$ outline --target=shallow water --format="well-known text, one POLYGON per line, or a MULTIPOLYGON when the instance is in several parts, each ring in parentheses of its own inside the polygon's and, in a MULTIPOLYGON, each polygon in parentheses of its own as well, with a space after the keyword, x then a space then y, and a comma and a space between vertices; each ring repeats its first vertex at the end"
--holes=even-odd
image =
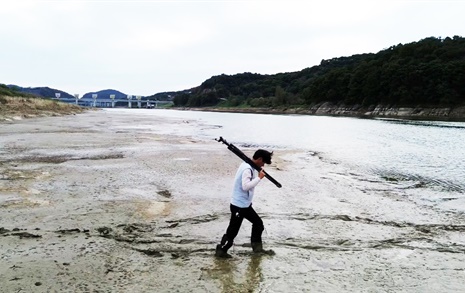
MULTIPOLYGON (((160 130, 166 133, 206 139, 213 139, 221 136, 238 147, 264 147, 270 149, 300 149, 309 151, 328 162, 340 164, 367 180, 371 180, 375 177, 390 182, 396 188, 408 189, 413 188, 425 191, 418 199, 432 202, 452 198, 462 198, 465 193, 465 168, 462 163, 465 156, 465 123, 458 122, 422 121, 391 119, 365 119, 315 116, 248 114, 163 110, 140 111, 139 116, 155 116, 178 119, 185 122, 179 129, 173 128, 160 130), (196 121, 192 127, 188 127, 190 120, 196 121)), ((144 127, 148 130, 161 131, 152 125, 139 126, 133 127, 144 127)), ((124 113, 131 113, 126 110, 115 110, 124 113)))

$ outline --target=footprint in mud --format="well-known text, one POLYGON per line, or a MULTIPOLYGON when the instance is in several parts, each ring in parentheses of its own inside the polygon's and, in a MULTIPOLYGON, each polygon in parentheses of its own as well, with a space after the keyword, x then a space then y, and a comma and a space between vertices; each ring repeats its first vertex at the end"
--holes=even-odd
POLYGON ((153 249, 141 249, 135 248, 133 247, 132 249, 140 252, 145 254, 146 255, 154 257, 162 257, 163 255, 160 251, 153 249))
POLYGON ((131 233, 135 232, 144 233, 151 232, 155 229, 154 228, 153 226, 149 224, 137 223, 134 223, 130 224, 121 224, 116 227, 121 228, 123 228, 123 231, 127 233, 131 233))
POLYGON ((103 236, 107 235, 113 231, 113 229, 109 227, 100 227, 96 229, 99 233, 99 234, 103 236))
POLYGON ((156 191, 158 192, 156 193, 166 198, 170 198, 172 195, 170 191, 165 189, 165 190, 156 191))

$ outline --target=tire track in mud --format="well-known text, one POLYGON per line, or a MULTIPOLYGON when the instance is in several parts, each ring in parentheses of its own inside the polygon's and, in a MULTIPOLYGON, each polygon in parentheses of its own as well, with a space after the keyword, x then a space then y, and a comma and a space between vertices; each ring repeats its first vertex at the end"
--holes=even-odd
POLYGON ((291 215, 283 214, 264 215, 263 218, 282 219, 288 220, 307 221, 328 220, 333 221, 356 222, 362 224, 387 226, 401 229, 408 228, 413 228, 420 234, 412 233, 406 234, 410 236, 376 240, 344 239, 339 239, 332 241, 316 242, 312 239, 307 240, 290 238, 286 239, 286 242, 278 241, 275 243, 279 245, 310 250, 341 251, 354 251, 368 249, 387 249, 394 248, 415 249, 442 252, 451 253, 465 253, 465 245, 457 243, 442 243, 433 239, 434 235, 441 231, 450 232, 465 232, 465 225, 449 224, 417 224, 409 222, 381 221, 356 216, 352 217, 345 215, 322 215, 301 213, 291 215))
POLYGON ((165 220, 163 224, 154 222, 149 224, 141 223, 121 224, 114 227, 101 227, 96 229, 100 236, 123 243, 125 248, 131 249, 152 257, 163 257, 166 253, 172 258, 186 258, 191 254, 212 256, 214 244, 214 241, 204 241, 197 239, 180 236, 172 232, 175 229, 180 227, 185 224, 193 225, 213 221, 218 219, 220 215, 208 214, 199 216, 175 220, 165 220), (199 248, 199 246, 207 246, 212 248, 199 248))
POLYGON ((56 154, 40 153, 36 150, 32 150, 28 147, 14 143, 7 143, 4 147, 5 152, 0 157, 0 163, 11 163, 15 164, 22 163, 35 163, 56 164, 60 164, 68 161, 77 160, 96 160, 119 159, 124 158, 124 154, 121 152, 103 151, 98 154, 87 154, 81 155, 78 153, 62 153, 56 154))
POLYGON ((100 160, 115 159, 119 159, 124 158, 124 154, 120 153, 108 153, 106 154, 87 155, 81 156, 75 156, 67 154, 59 155, 43 155, 35 154, 19 156, 14 158, 1 160, 6 163, 41 163, 60 164, 68 161, 79 160, 100 160))
POLYGON ((408 174, 400 172, 388 171, 380 169, 373 169, 372 172, 380 177, 384 182, 388 182, 396 186, 396 188, 401 190, 404 189, 427 188, 438 188, 444 192, 454 192, 463 193, 465 190, 465 185, 461 183, 450 180, 435 178, 430 177, 417 174, 408 174))
MULTIPOLYGON (((451 253, 465 253, 465 245, 456 243, 442 243, 433 239, 430 235, 434 235, 436 231, 442 231, 465 232, 465 225, 443 224, 416 224, 408 222, 382 221, 359 217, 351 217, 347 215, 321 215, 300 213, 292 215, 281 214, 263 215, 263 218, 283 219, 304 221, 313 220, 353 221, 364 224, 389 226, 401 229, 406 228, 412 228, 421 233, 402 237, 377 240, 341 239, 319 242, 312 239, 307 240, 289 238, 284 241, 269 239, 267 244, 273 246, 291 247, 309 250, 342 251, 357 251, 367 249, 388 249, 392 248, 415 249, 451 253)), ((204 241, 164 232, 167 228, 172 230, 185 224, 193 225, 217 220, 221 215, 214 215, 208 214, 199 216, 175 220, 166 220, 167 225, 158 228, 160 233, 155 233, 155 226, 139 224, 119 225, 123 233, 113 233, 102 236, 132 245, 131 249, 153 256, 159 256, 164 253, 171 253, 173 257, 186 256, 190 254, 211 254, 214 249, 197 248, 201 245, 213 247, 215 241, 204 241), (153 245, 150 247, 140 248, 141 245, 153 245)))
MULTIPOLYGON (((465 232, 465 225, 445 224, 418 224, 407 222, 383 221, 360 217, 351 217, 347 215, 322 215, 301 213, 291 215, 281 214, 263 215, 263 218, 283 219, 304 221, 311 220, 316 221, 321 220, 344 221, 350 221, 364 224, 389 226, 401 229, 406 228, 412 228, 421 233, 420 236, 412 234, 411 237, 402 237, 377 240, 366 240, 340 239, 328 242, 315 243, 315 240, 294 239, 290 238, 285 241, 277 241, 269 240, 268 244, 274 246, 283 246, 314 250, 341 251, 371 249, 385 249, 394 248, 415 249, 454 253, 465 253, 465 245, 456 243, 441 243, 428 236, 433 235, 438 231, 457 232, 465 232)), ((126 242, 134 244, 144 244, 157 243, 165 246, 160 252, 174 253, 179 252, 186 254, 198 252, 209 252, 213 249, 192 249, 188 246, 209 245, 213 245, 214 242, 199 241, 198 239, 189 239, 170 233, 161 233, 157 234, 153 234, 148 238, 144 238, 144 234, 134 235, 116 235, 112 237, 114 240, 126 242), (169 248, 165 245, 177 247, 176 248, 169 248), (185 248, 178 247, 183 245, 185 248)), ((164 221, 169 225, 160 228, 165 229, 172 229, 184 224, 199 224, 217 220, 221 215, 213 215, 210 214, 182 219, 164 221)), ((128 225, 124 229, 127 231, 128 225)))
POLYGON ((178 224, 183 223, 195 224, 204 223, 216 220, 218 219, 220 215, 216 214, 208 214, 206 215, 201 215, 199 216, 182 219, 176 220, 168 220, 165 222, 170 223, 178 224))
MULTIPOLYGON (((337 240, 332 242, 328 242, 308 244, 302 244, 305 240, 300 239, 298 241, 293 242, 294 239, 286 239, 286 242, 276 242, 276 245, 291 247, 302 249, 311 250, 338 251, 362 251, 368 249, 385 249, 400 248, 412 250, 417 250, 434 251, 448 253, 465 253, 465 245, 453 243, 446 245, 426 237, 415 237, 409 238, 394 238, 374 241, 352 240, 337 240)), ((310 239, 308 242, 312 242, 310 239)))
POLYGON ((381 221, 368 218, 359 217, 357 216, 353 217, 346 215, 323 215, 315 214, 299 213, 297 214, 266 214, 262 215, 262 218, 280 219, 297 220, 301 221, 314 220, 324 220, 347 221, 349 222, 352 221, 364 224, 381 225, 394 227, 401 228, 413 228, 420 232, 427 233, 431 233, 435 230, 454 231, 465 232, 465 225, 449 224, 417 224, 409 222, 381 221))
MULTIPOLYGON (((104 226, 92 229, 73 228, 54 230, 56 231, 41 230, 37 228, 30 232, 22 228, 15 228, 11 230, 0 226, 0 237, 17 237, 23 241, 27 241, 30 239, 35 239, 50 238, 51 233, 64 240, 67 237, 75 237, 80 235, 88 239, 87 244, 94 243, 91 237, 100 237, 115 241, 121 244, 123 248, 134 250, 151 257, 161 257, 167 255, 172 258, 187 257, 192 254, 196 254, 208 256, 213 255, 214 248, 214 243, 191 238, 182 237, 173 233, 166 233, 165 229, 172 229, 178 226, 157 227, 157 223, 133 223, 129 224, 121 224, 114 227, 104 226), (207 246, 211 248, 204 248, 207 246)), ((193 218, 196 222, 200 220, 193 218)))
MULTIPOLYGON (((44 233, 53 232, 63 237, 82 233, 89 237, 101 237, 121 243, 122 247, 136 251, 151 257, 187 258, 191 255, 209 257, 213 254, 215 242, 191 237, 186 237, 176 234, 176 229, 186 225, 193 225, 215 221, 227 215, 213 214, 207 214, 193 217, 149 223, 132 223, 120 224, 112 227, 104 226, 91 229, 82 229, 76 228, 62 229, 55 231, 45 231, 37 230, 32 233, 26 232, 26 229, 15 229, 11 231, 2 227, 0 231, 0 236, 13 236, 23 238, 40 238, 44 233)), ((465 225, 441 224, 416 224, 408 222, 382 221, 359 217, 351 217, 347 215, 322 215, 303 213, 297 214, 264 214, 263 218, 305 221, 314 221, 323 220, 353 222, 364 224, 389 226, 401 229, 412 228, 421 233, 411 233, 401 237, 376 240, 346 239, 333 239, 325 240, 286 238, 288 239, 267 239, 267 245, 274 247, 284 247, 320 251, 362 251, 368 249, 388 249, 397 248, 415 250, 433 251, 447 253, 465 253, 465 245, 457 243, 442 243, 430 237, 437 231, 465 232, 465 225)), ((247 247, 247 244, 237 246, 247 247)), ((239 254, 246 253, 242 251, 238 251, 239 254)))
POLYGON ((197 216, 172 220, 166 220, 162 222, 142 223, 121 224, 114 227, 100 227, 95 229, 99 234, 98 236, 113 240, 122 243, 125 248, 131 249, 153 257, 161 257, 166 254, 173 258, 186 258, 193 254, 200 256, 210 257, 213 255, 215 242, 214 240, 208 241, 191 237, 185 237, 175 233, 176 229, 187 225, 195 225, 215 221, 228 214, 207 214, 197 216))

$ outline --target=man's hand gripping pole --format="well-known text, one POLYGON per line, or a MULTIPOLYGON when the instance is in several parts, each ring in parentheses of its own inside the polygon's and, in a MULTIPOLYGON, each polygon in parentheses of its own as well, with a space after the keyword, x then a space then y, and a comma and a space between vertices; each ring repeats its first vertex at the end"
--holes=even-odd
MULTIPOLYGON (((221 142, 227 146, 230 151, 231 151, 248 164, 258 171, 261 171, 261 168, 259 167, 248 157, 242 151, 232 144, 227 142, 227 141, 220 136, 220 138, 219 139, 215 139, 216 141, 221 142)), ((282 186, 282 185, 267 173, 264 170, 265 176, 265 177, 273 183, 279 188, 283 187, 282 186)))

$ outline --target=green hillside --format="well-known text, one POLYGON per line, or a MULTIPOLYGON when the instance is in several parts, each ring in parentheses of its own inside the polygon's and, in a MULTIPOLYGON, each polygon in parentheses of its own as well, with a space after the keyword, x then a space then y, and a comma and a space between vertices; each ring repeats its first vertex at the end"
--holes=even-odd
POLYGON ((453 107, 465 104, 465 39, 458 36, 443 38, 430 37, 413 43, 394 45, 375 54, 363 54, 336 58, 321 61, 320 65, 304 69, 298 72, 283 73, 272 75, 265 75, 250 73, 214 76, 189 92, 178 92, 173 99, 175 106, 190 107, 218 106, 235 107, 278 107, 308 106, 323 102, 330 102, 336 105, 359 105, 363 107, 380 104, 402 106, 442 106, 453 107))
POLYGON ((21 92, 15 87, 13 87, 11 88, 4 84, 0 84, 0 99, 3 95, 5 98, 5 96, 26 97, 34 97, 30 94, 21 92))

